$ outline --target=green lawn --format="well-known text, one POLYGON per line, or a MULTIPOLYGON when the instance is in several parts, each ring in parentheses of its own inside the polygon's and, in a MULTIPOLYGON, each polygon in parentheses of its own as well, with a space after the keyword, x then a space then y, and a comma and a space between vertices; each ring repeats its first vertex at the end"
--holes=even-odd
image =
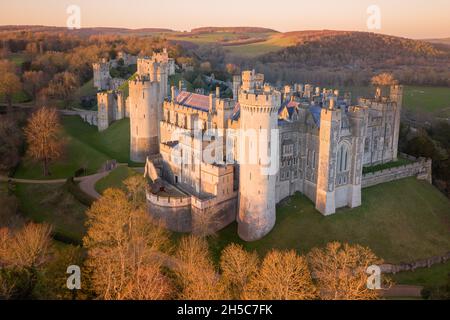
MULTIPOLYGON (((62 137, 65 143, 65 151, 61 159, 50 165, 51 179, 66 178, 72 176, 76 170, 84 167, 87 168, 87 174, 95 173, 107 160, 115 159, 120 162, 129 162, 129 150, 130 146, 129 135, 129 118, 113 123, 106 131, 99 133, 96 127, 83 122, 78 116, 62 117, 63 133, 62 137)), ((43 177, 41 165, 26 159, 20 165, 15 175, 16 178, 40 179, 48 179, 48 177, 43 177)))
POLYGON ((325 217, 315 210, 313 203, 305 197, 299 194, 291 198, 277 209, 277 222, 273 231, 262 240, 250 243, 244 243, 237 235, 237 226, 234 224, 221 231, 217 237, 211 240, 211 248, 216 259, 226 245, 234 242, 243 244, 247 249, 263 254, 272 248, 285 249, 294 249, 303 254, 315 247, 321 247, 332 241, 356 243, 370 247, 375 253, 386 261, 392 263, 407 262, 436 255, 442 254, 450 250, 450 201, 434 187, 427 183, 412 178, 380 185, 363 190, 363 204, 360 208, 339 210, 337 214, 325 217))
POLYGON ((85 231, 84 223, 85 219, 85 212, 87 208, 75 199, 67 190, 63 184, 40 185, 16 184, 16 194, 20 202, 20 210, 25 216, 38 223, 45 222, 50 223, 53 227, 56 234, 68 239, 72 239, 76 241, 81 241, 85 231))
POLYGON ((450 116, 450 88, 446 87, 428 87, 406 86, 404 94, 404 106, 408 109, 414 111, 419 111, 433 113, 438 113, 443 112, 446 116, 450 116))
POLYGON ((391 275, 395 283, 409 285, 418 285, 428 287, 432 287, 444 285, 448 280, 450 273, 450 261, 445 262, 447 263, 435 265, 429 268, 421 268, 414 271, 404 272, 399 273, 395 275, 391 275))
POLYGON ((109 159, 115 159, 122 163, 130 163, 129 155, 130 147, 130 134, 129 119, 125 119, 112 123, 106 131, 99 133, 97 127, 89 125, 76 116, 63 117, 63 124, 65 129, 68 134, 76 138, 85 144, 92 147, 102 153, 108 156, 109 159))
POLYGON ((123 181, 132 176, 139 174, 134 170, 125 166, 119 166, 107 176, 100 180, 96 183, 95 188, 98 193, 102 194, 106 189, 111 188, 115 188, 124 189, 123 181))

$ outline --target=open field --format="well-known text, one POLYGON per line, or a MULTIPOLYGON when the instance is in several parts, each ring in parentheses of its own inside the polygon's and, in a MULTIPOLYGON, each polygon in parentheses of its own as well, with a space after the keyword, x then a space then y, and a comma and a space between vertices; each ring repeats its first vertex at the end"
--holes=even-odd
POLYGON ((406 108, 412 111, 418 111, 438 114, 442 114, 450 117, 450 88, 446 87, 427 87, 407 86, 404 95, 404 104, 406 108))
POLYGON ((191 33, 185 34, 181 33, 169 35, 169 40, 174 40, 185 41, 200 45, 217 43, 226 44, 229 42, 237 41, 241 40, 260 41, 268 39, 275 33, 269 32, 262 33, 258 32, 209 32, 205 33, 191 33))
POLYGON ((25 216, 38 223, 47 222, 53 226, 53 230, 56 236, 61 236, 70 240, 81 241, 85 231, 84 222, 86 217, 85 212, 87 208, 75 199, 67 190, 63 184, 39 185, 17 184, 15 192, 20 202, 20 210, 25 216))
POLYGON ((286 37, 279 34, 275 34, 270 36, 267 40, 255 43, 247 44, 244 45, 228 46, 225 49, 232 55, 249 58, 253 58, 265 54, 278 51, 290 46, 294 46, 297 42, 295 38, 290 37, 286 37))
POLYGON ((272 248, 285 249, 294 249, 303 254, 315 247, 323 246, 332 241, 355 243, 370 247, 375 253, 386 261, 392 263, 407 262, 436 255, 442 254, 450 250, 450 201, 434 187, 427 183, 412 178, 380 185, 363 190, 363 204, 360 208, 339 210, 337 214, 325 217, 315 210, 313 203, 304 196, 297 194, 278 207, 277 212, 277 222, 273 231, 262 240, 250 243, 246 243, 240 240, 237 234, 237 225, 233 224, 220 232, 217 237, 211 240, 211 248, 216 258, 224 247, 233 242, 242 244, 249 250, 255 250, 260 254, 264 254, 272 248))
POLYGON ((132 176, 139 174, 134 170, 125 166, 120 166, 114 170, 107 176, 97 182, 95 186, 96 191, 101 194, 108 188, 115 188, 124 189, 123 181, 132 176))
POLYGON ((50 166, 51 177, 43 177, 41 165, 29 160, 24 160, 19 167, 15 174, 15 178, 41 179, 48 178, 52 179, 65 178, 72 176, 76 170, 83 168, 87 168, 87 174, 93 174, 108 160, 115 159, 120 162, 129 162, 129 148, 130 143, 129 136, 129 120, 125 119, 114 123, 106 131, 99 133, 96 127, 90 125, 84 122, 77 116, 62 117, 63 132, 62 137, 66 145, 65 151, 63 157, 50 166))

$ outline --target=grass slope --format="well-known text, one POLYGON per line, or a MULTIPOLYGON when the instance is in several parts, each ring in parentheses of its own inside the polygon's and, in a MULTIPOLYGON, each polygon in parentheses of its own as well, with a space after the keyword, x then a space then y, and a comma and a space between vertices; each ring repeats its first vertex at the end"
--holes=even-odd
POLYGON ((325 217, 316 211, 312 202, 305 197, 299 194, 291 198, 277 209, 277 222, 273 231, 262 240, 250 243, 245 243, 238 238, 236 223, 230 226, 219 233, 218 237, 211 240, 211 248, 217 258, 220 251, 227 245, 234 242, 243 244, 248 250, 255 250, 262 255, 272 248, 287 249, 295 249, 304 254, 314 247, 322 246, 331 241, 338 241, 352 243, 356 243, 370 247, 375 253, 386 261, 393 263, 405 262, 445 253, 450 249, 450 201, 434 187, 425 182, 417 181, 414 177, 398 181, 380 185, 363 190, 363 205, 358 208, 341 210, 333 216, 325 217))
POLYGON ((100 152, 106 155, 111 159, 115 159, 120 162, 125 163, 129 163, 130 138, 129 134, 130 130, 129 123, 129 119, 125 119, 112 123, 106 131, 99 133, 97 128, 95 126, 91 126, 84 122, 78 116, 72 116, 70 117, 64 117, 63 124, 66 131, 69 135, 75 137, 85 144, 94 148, 100 152))
POLYGON ((20 210, 25 216, 38 223, 46 222, 52 225, 55 233, 69 239, 80 241, 85 233, 84 221, 86 217, 85 212, 87 208, 75 199, 66 189, 63 184, 39 185, 18 184, 16 187, 16 194, 20 202, 20 210))
MULTIPOLYGON (((65 151, 61 159, 51 164, 50 169, 52 179, 66 178, 72 176, 76 170, 84 167, 87 168, 87 174, 95 173, 105 161, 115 159, 120 162, 129 162, 129 150, 130 146, 129 135, 129 120, 125 119, 114 123, 106 131, 99 133, 96 127, 83 122, 78 116, 62 117, 63 132, 62 137, 65 144, 65 151)), ((40 179, 47 179, 50 177, 43 177, 41 165, 26 158, 21 164, 15 174, 15 178, 40 179)))
POLYGON ((109 188, 115 188, 124 189, 125 187, 123 181, 129 177, 139 174, 131 168, 124 166, 119 166, 107 176, 103 178, 96 183, 95 188, 98 193, 103 194, 104 191, 109 188))
POLYGON ((297 42, 295 38, 291 37, 287 37, 279 34, 274 34, 266 40, 261 42, 253 43, 242 45, 231 46, 227 46, 226 49, 231 55, 248 58, 252 58, 263 55, 268 53, 275 52, 290 46, 294 46, 297 42))

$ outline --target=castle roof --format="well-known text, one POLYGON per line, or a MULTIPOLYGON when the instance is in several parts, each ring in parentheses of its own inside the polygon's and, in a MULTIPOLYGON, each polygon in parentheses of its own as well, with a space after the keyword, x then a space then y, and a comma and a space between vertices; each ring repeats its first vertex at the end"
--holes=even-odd
POLYGON ((312 105, 309 109, 309 111, 311 114, 316 125, 320 128, 320 122, 322 107, 319 105, 312 105))
POLYGON ((177 96, 175 100, 176 103, 185 107, 187 107, 195 109, 200 111, 207 112, 209 111, 209 96, 193 93, 192 93, 185 91, 181 91, 177 96))
POLYGON ((232 121, 238 121, 240 117, 240 103, 236 103, 236 104, 234 108, 233 113, 231 117, 232 121))

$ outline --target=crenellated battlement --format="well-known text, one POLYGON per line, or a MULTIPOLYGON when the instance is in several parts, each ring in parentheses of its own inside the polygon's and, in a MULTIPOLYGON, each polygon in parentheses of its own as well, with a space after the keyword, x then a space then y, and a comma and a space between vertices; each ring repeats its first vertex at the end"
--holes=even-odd
POLYGON ((281 106, 281 93, 277 91, 273 90, 274 91, 266 92, 250 93, 245 91, 241 91, 239 95, 239 101, 241 108, 256 111, 261 111, 271 112, 274 110, 278 111, 281 106))

